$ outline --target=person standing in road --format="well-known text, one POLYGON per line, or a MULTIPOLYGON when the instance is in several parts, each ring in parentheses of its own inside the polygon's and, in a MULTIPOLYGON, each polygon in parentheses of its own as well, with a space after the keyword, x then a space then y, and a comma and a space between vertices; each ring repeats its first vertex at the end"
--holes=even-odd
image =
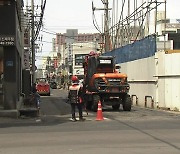
POLYGON ((34 94, 37 108, 40 109, 40 96, 37 92, 36 83, 33 83, 31 88, 31 92, 34 94))
POLYGON ((79 119, 80 121, 84 121, 85 119, 83 118, 82 111, 82 87, 79 83, 79 80, 77 76, 72 76, 71 79, 72 82, 69 88, 69 90, 68 97, 71 104, 72 120, 72 121, 76 122, 74 121, 78 121, 76 120, 75 111, 75 107, 77 107, 79 112, 79 119))

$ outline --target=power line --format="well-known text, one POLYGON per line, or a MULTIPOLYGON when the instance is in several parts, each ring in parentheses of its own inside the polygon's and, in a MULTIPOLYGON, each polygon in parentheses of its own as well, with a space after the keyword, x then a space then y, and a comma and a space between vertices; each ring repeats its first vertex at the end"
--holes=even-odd
POLYGON ((93 23, 94 27, 98 30, 101 35, 102 33, 97 23, 97 21, 95 17, 95 10, 93 2, 93 0, 92 1, 92 13, 93 23))
POLYGON ((44 4, 43 4, 41 9, 40 20, 38 24, 36 34, 35 32, 35 37, 33 38, 34 42, 37 38, 39 34, 40 29, 41 29, 43 17, 44 16, 44 12, 46 4, 46 0, 44 0, 44 4))
MULTIPOLYGON (((109 30, 114 29, 116 26, 117 30, 116 31, 112 30, 112 34, 114 32, 116 32, 114 44, 114 49, 116 44, 119 45, 117 42, 118 37, 121 37, 121 42, 125 37, 127 32, 128 34, 130 30, 127 26, 134 22, 139 21, 139 29, 134 40, 138 40, 137 39, 143 27, 145 18, 146 18, 147 14, 151 12, 152 10, 157 9, 155 8, 163 3, 164 2, 159 2, 157 3, 156 2, 156 0, 151 0, 145 7, 145 3, 147 2, 142 3, 138 8, 136 6, 136 9, 129 15, 125 17, 127 18, 122 18, 122 14, 125 12, 123 11, 125 0, 122 3, 122 7, 120 17, 118 23, 114 24, 109 30), (143 13, 141 12, 145 9, 146 9, 145 13, 143 13), (153 6, 153 2, 154 4, 155 2, 156 4, 156 6, 153 6), (126 31, 123 32, 121 31, 125 29, 126 31), (120 28, 121 32, 119 32, 119 30, 120 28)), ((131 39, 130 37, 126 39, 131 39)))

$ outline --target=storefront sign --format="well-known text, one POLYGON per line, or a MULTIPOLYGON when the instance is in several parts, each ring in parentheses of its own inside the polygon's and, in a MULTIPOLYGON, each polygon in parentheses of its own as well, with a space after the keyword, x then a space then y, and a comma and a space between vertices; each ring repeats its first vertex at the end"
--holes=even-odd
POLYGON ((26 29, 25 28, 24 37, 24 47, 30 47, 30 32, 26 29))
POLYGON ((14 46, 15 44, 15 38, 12 36, 0 36, 0 46, 14 46))
POLYGON ((25 69, 29 69, 30 67, 30 55, 29 50, 25 49, 24 51, 23 62, 23 68, 25 69))

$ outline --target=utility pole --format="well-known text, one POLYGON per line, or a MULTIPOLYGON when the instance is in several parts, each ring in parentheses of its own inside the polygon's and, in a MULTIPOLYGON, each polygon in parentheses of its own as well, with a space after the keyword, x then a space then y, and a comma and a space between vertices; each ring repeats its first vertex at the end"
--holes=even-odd
POLYGON ((109 29, 109 15, 108 10, 109 12, 108 4, 108 0, 104 0, 105 10, 105 18, 104 23, 105 21, 104 25, 105 25, 104 29, 105 41, 105 52, 109 51, 110 49, 110 44, 109 29))
POLYGON ((149 5, 149 0, 147 0, 147 12, 146 25, 146 31, 145 35, 149 35, 149 25, 150 21, 149 23, 150 17, 150 15, 149 8, 150 10, 149 5))
POLYGON ((142 14, 141 23, 140 29, 141 29, 140 33, 141 39, 144 38, 143 24, 144 18, 144 0, 142 0, 142 9, 141 12, 142 12, 141 16, 142 14))
POLYGON ((157 32, 157 0, 155 2, 156 5, 155 8, 155 35, 157 32))
POLYGON ((167 18, 166 20, 167 16, 167 2, 168 1, 164 0, 165 6, 165 16, 164 29, 164 52, 166 49, 166 26, 167 18))
POLYGON ((31 5, 32 15, 31 13, 32 17, 32 22, 31 26, 32 24, 31 31, 31 44, 32 58, 32 71, 31 69, 32 73, 32 83, 31 83, 32 85, 35 81, 35 44, 34 29, 34 0, 31 0, 31 5))
POLYGON ((133 39, 134 41, 138 32, 137 31, 137 18, 136 20, 137 14, 137 0, 134 0, 134 14, 135 12, 134 17, 134 30, 133 39))
POLYGON ((130 41, 130 37, 131 39, 130 32, 130 28, 131 30, 130 25, 130 0, 128 0, 128 11, 127 24, 127 31, 128 29, 127 36, 127 42, 129 45, 130 41))
POLYGON ((104 10, 105 11, 104 16, 104 32, 105 46, 105 52, 109 51, 110 49, 110 43, 109 28, 109 15, 108 11, 112 9, 109 9, 108 4, 109 4, 108 0, 102 0, 103 5, 104 3, 104 8, 95 8, 95 7, 92 9, 97 10, 104 10))

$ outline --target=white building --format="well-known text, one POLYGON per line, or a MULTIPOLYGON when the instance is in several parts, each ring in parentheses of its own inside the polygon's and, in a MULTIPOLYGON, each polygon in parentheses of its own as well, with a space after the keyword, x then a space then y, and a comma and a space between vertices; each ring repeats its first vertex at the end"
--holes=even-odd
MULTIPOLYGON (((70 71, 72 74, 72 75, 76 75, 80 77, 81 79, 84 75, 83 62, 84 57, 92 51, 96 51, 96 50, 98 46, 96 43, 92 42, 87 42, 85 43, 72 43, 70 48, 71 52, 71 58, 69 58, 70 62, 69 64, 72 65, 72 72, 70 71)), ((67 53, 68 51, 70 49, 67 49, 67 53)))

